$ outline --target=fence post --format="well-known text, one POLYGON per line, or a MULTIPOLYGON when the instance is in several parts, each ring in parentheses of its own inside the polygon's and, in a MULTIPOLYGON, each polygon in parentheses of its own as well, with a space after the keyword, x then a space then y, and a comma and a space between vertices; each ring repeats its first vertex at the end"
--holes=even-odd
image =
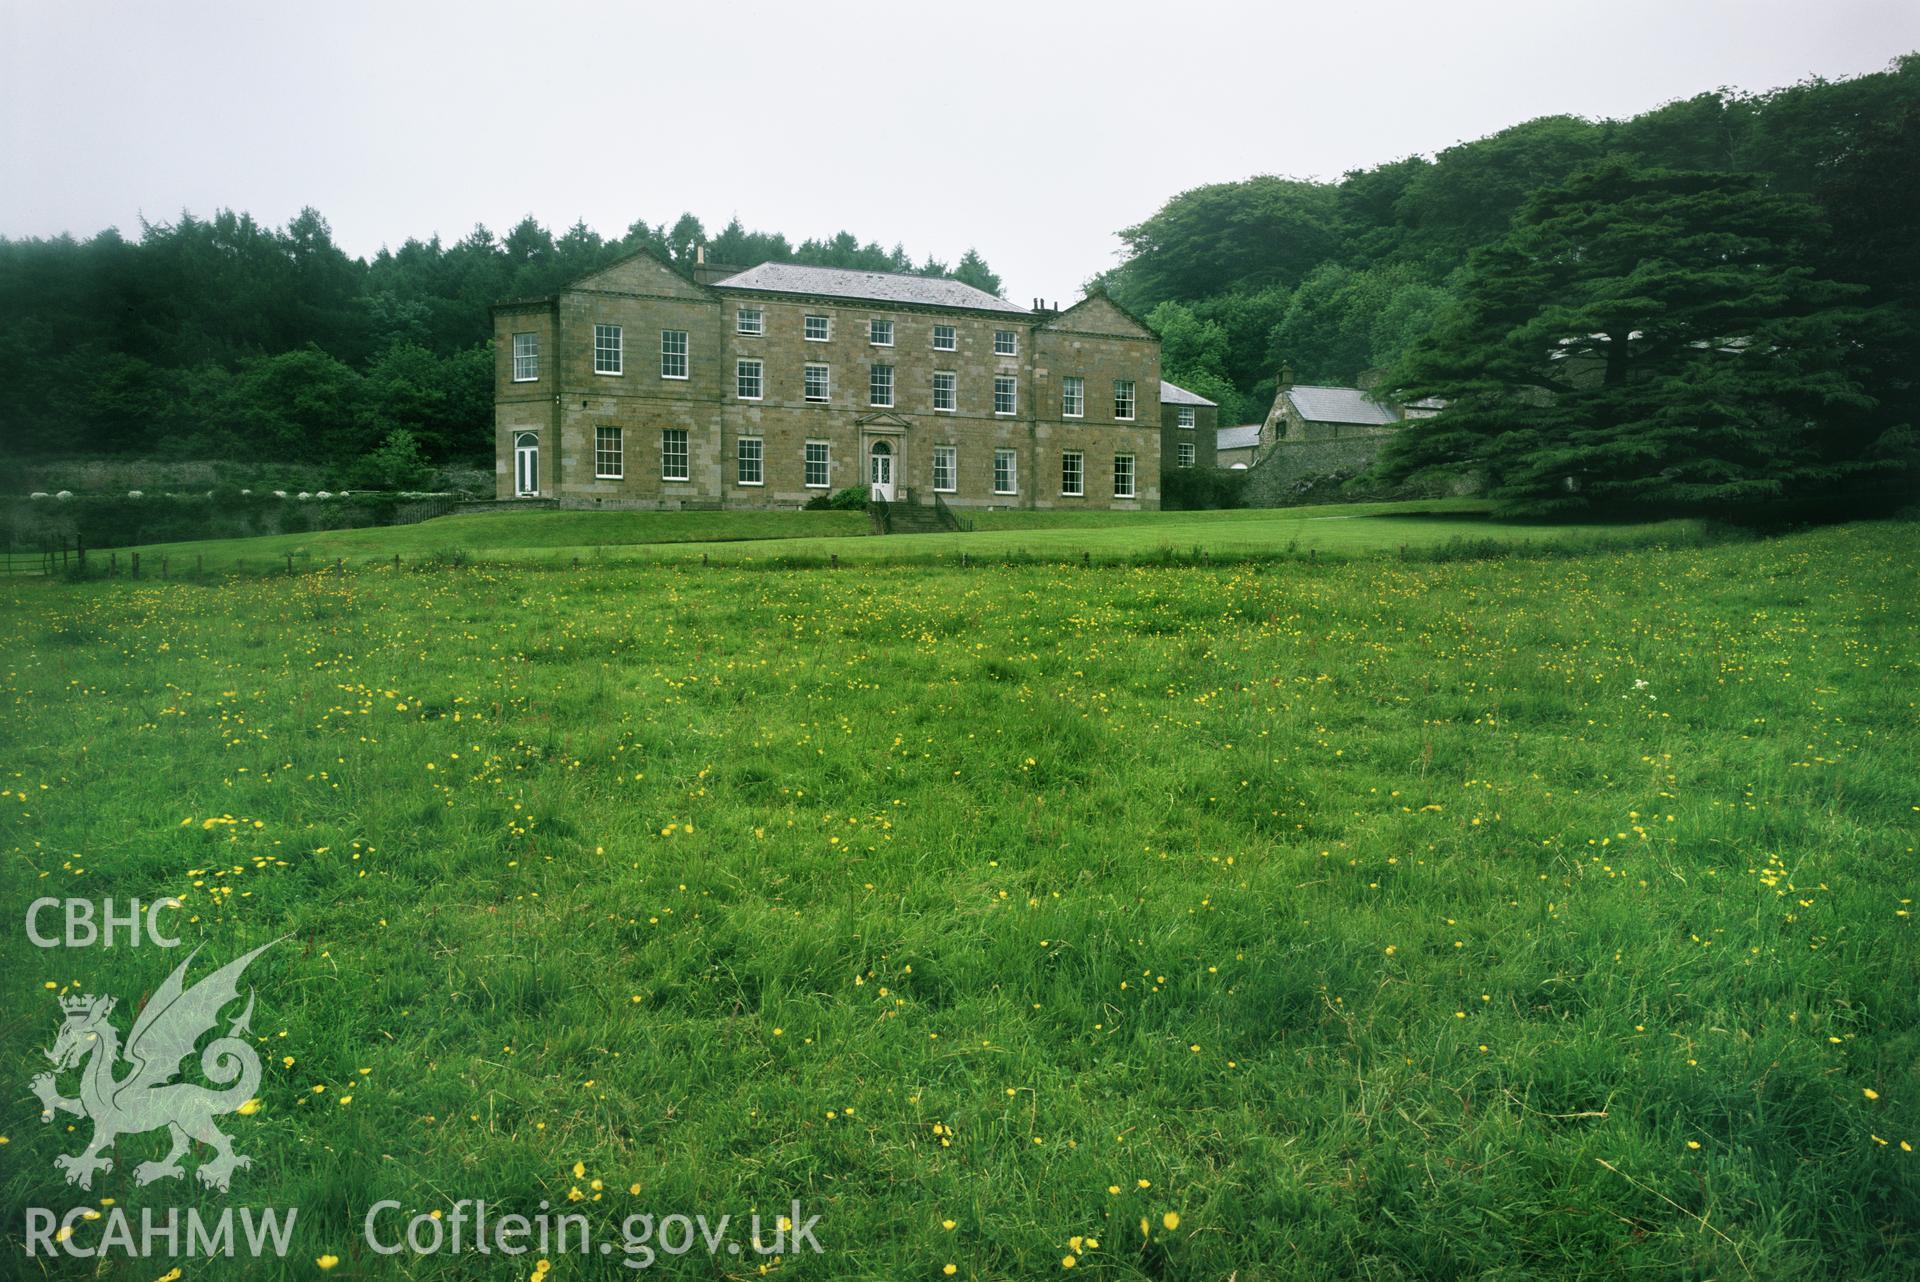
POLYGON ((109 577, 116 577, 118 568, 117 563, 117 551, 110 551, 109 577))
POLYGON ((288 575, 293 572, 293 568, 292 564, 293 556, 291 552, 285 554, 288 575))
POLYGON ((163 554, 161 566, 163 580, 167 580, 169 576, 170 557, 163 554))
POLYGON ((1089 569, 1091 564, 1090 551, 1083 551, 1083 566, 1089 569))
POLYGON ((136 551, 130 553, 130 577, 136 580, 140 578, 140 554, 136 551))
POLYGON ((837 553, 832 553, 830 562, 831 568, 838 568, 839 564, 839 558, 837 553))
POLYGON ((394 567, 396 571, 400 568, 401 561, 400 554, 396 552, 394 555, 393 560, 394 567))

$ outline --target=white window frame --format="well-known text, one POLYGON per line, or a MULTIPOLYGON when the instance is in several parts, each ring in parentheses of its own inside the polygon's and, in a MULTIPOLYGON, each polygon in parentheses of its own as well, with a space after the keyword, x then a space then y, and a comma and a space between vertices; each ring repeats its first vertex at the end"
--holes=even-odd
POLYGON ((1011 448, 996 448, 994 456, 994 465, 993 492, 997 495, 1012 495, 1018 493, 1018 450, 1011 448))
POLYGON ((996 417, 1010 417, 1017 414, 1017 393, 1018 381, 1016 376, 996 375, 994 379, 993 408, 996 417), (1001 409, 1003 388, 1005 389, 1007 408, 1001 409))
POLYGON ((932 474, 934 491, 938 493, 957 493, 958 468, 957 463, 957 445, 934 445, 932 474), (941 479, 943 459, 945 463, 946 483, 942 484, 941 479))
POLYGON ((667 428, 661 430, 661 477, 663 481, 685 482, 691 480, 690 453, 690 432, 683 428, 667 428), (671 470, 673 459, 677 453, 680 471, 677 475, 671 470), (677 440, 678 451, 668 448, 677 440))
POLYGON ((736 438, 736 480, 738 485, 745 487, 760 487, 765 485, 764 456, 764 438, 757 436, 741 436, 736 438), (750 460, 752 464, 753 479, 748 479, 748 466, 750 460))
POLYGON ((736 358, 736 387, 737 399, 755 401, 763 399, 765 386, 764 361, 756 358, 736 358), (746 390, 749 384, 749 379, 754 390, 750 393, 746 390))
POLYGON ((539 372, 539 355, 538 332, 519 332, 512 335, 512 382, 538 382, 539 372))
POLYGON ((872 318, 868 321, 869 341, 870 345, 880 347, 893 347, 895 343, 895 329, 894 322, 888 319, 872 318))
POLYGON ((1065 376, 1062 380, 1062 418, 1083 418, 1085 410, 1085 380, 1083 376, 1065 376))
POLYGON ((1137 394, 1134 380, 1114 380, 1114 421, 1126 422, 1133 421, 1137 410, 1137 394), (1123 401, 1122 388, 1125 388, 1124 401, 1127 411, 1124 415, 1120 412, 1123 401))
POLYGON ((1064 497, 1085 497, 1085 451, 1075 450, 1064 450, 1061 455, 1062 465, 1061 494, 1064 497), (1068 461, 1072 461, 1072 479, 1076 488, 1069 488, 1068 461))
POLYGON ((624 479, 624 435, 621 427, 609 425, 596 425, 594 429, 594 453, 595 479, 624 479), (611 439, 611 447, 606 443, 611 439))
POLYGON ((594 337, 593 371, 596 375, 623 376, 624 355, 623 346, 623 326, 616 324, 595 322, 593 331, 594 337))
POLYGON ((1114 456, 1113 472, 1114 482, 1114 498, 1119 499, 1134 499, 1138 497, 1137 491, 1138 473, 1136 456, 1130 453, 1119 453, 1114 456), (1121 489, 1123 473, 1125 477, 1125 490, 1121 489))
POLYGON ((831 320, 827 315, 817 314, 805 314, 803 321, 803 336, 806 342, 829 342, 831 337, 831 320), (817 321, 819 333, 813 332, 817 321))
POLYGON ((957 351, 957 326, 937 324, 932 327, 932 349, 938 351, 957 351), (942 342, 943 337, 947 340, 942 342))
POLYGON ((803 399, 810 403, 828 403, 831 397, 831 366, 824 363, 810 362, 803 366, 803 399), (818 376, 818 395, 813 391, 816 372, 818 376))
POLYGON ((994 340, 994 355, 998 357, 1018 357, 1018 331, 1012 330, 996 330, 994 340))
POLYGON ((932 377, 932 408, 936 413, 957 413, 957 373, 952 371, 934 371, 932 377), (945 380, 946 404, 941 404, 942 380, 945 380))
POLYGON ((663 330, 661 332, 661 379, 686 381, 690 375, 690 338, 688 330, 663 330), (671 372, 670 362, 677 360, 678 373, 671 372), (676 351, 671 340, 677 336, 678 342, 676 351))
POLYGON ((875 408, 890 408, 894 407, 895 379, 895 367, 890 364, 874 363, 869 368, 869 406, 875 408), (881 386, 881 374, 884 370, 884 380, 885 400, 878 399, 881 386))
POLYGON ((1196 407, 1184 405, 1177 407, 1176 418, 1176 424, 1179 429, 1193 430, 1196 425, 1196 407))
POLYGON ((831 442, 822 440, 807 440, 803 447, 803 484, 804 488, 827 489, 831 484, 831 442), (817 465, 822 479, 817 481, 810 479, 817 465), (819 456, 817 461, 813 455, 817 448, 819 456))
POLYGON ((521 431, 513 434, 514 460, 514 497, 538 497, 540 484, 539 434, 532 431, 521 431), (532 472, 533 485, 529 487, 524 486, 528 471, 532 472))
POLYGON ((736 309, 736 334, 744 336, 764 336, 765 328, 764 309, 759 307, 743 307, 736 309))
POLYGON ((1190 468, 1196 465, 1196 448, 1193 442, 1183 441, 1177 444, 1177 463, 1180 468, 1190 468))

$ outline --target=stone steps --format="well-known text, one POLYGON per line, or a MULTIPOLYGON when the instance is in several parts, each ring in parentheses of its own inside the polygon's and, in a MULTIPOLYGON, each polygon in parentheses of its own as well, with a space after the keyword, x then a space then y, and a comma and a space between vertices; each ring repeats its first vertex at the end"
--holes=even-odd
POLYGON ((943 532, 949 528, 934 508, 916 505, 893 504, 888 507, 889 533, 920 533, 943 532))

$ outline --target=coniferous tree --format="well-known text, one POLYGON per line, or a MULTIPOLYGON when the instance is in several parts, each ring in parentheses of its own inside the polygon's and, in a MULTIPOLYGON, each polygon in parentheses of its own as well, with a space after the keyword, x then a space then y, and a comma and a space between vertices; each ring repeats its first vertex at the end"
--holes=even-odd
POLYGON ((1848 365, 1865 315, 1854 304, 1861 290, 1816 276, 1808 247, 1819 231, 1818 211, 1804 198, 1769 194, 1755 177, 1637 169, 1613 160, 1533 195, 1506 236, 1472 256, 1456 303, 1388 380, 1399 399, 1440 398, 1447 406, 1436 418, 1414 421, 1396 437, 1379 470, 1388 480, 1433 473, 1484 472, 1499 510, 1512 515, 1692 512, 1741 517, 1805 508, 1898 476, 1908 448, 1896 430, 1867 439, 1832 430, 1832 422, 1871 407, 1848 365))

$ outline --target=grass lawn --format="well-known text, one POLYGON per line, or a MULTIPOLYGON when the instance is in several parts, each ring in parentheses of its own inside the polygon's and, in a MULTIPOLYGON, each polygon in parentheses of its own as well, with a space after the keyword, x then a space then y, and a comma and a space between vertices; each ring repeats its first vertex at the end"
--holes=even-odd
MULTIPOLYGON (((1913 523, 1859 524, 1766 541, 1428 562, 1365 555, 1232 566, 863 566, 856 556, 925 539, 844 539, 841 571, 546 561, 552 550, 611 543, 603 514, 465 517, 455 545, 536 560, 187 582, 0 584, 5 706, 0 904, 19 921, 36 896, 179 897, 197 975, 281 936, 246 975, 264 1067, 257 1112, 220 1121, 252 1161, 226 1200, 185 1180, 135 1187, 129 1171, 165 1148, 160 1135, 126 1136, 92 1192, 124 1206, 298 1206, 294 1249, 245 1277, 331 1278, 527 1278, 534 1257, 373 1255, 360 1239, 368 1207, 391 1198, 410 1216, 480 1197, 499 1213, 564 1207, 616 1242, 628 1214, 818 1214, 822 1254, 659 1257, 668 1277, 910 1278, 1911 1278, 1920 1223, 1920 963, 1912 915, 1920 792, 1913 523)), ((74 992, 117 994, 121 1032, 185 950, 40 951, 15 926, 4 939, 0 1248, 20 1260, 23 1208, 79 1205, 52 1162, 82 1147, 89 1123, 43 1125, 27 1090, 74 992)), ((1365 550, 1487 534, 1470 513, 1398 519, 1313 510, 946 535, 944 546, 1123 556, 1157 548, 1365 550)), ((430 550, 451 521, 309 539, 315 558, 430 550)), ((55 1262, 48 1275, 154 1280, 164 1264, 55 1262)), ((551 1252, 551 1280, 626 1275, 612 1260, 551 1252)), ((187 1262, 183 1282, 236 1272, 187 1262)))
POLYGON ((871 524, 863 512, 607 512, 538 509, 451 515, 413 524, 151 545, 118 551, 122 558, 137 550, 150 562, 164 555, 183 567, 200 555, 208 567, 230 568, 250 561, 261 568, 293 554, 296 564, 346 560, 390 559, 396 553, 408 559, 457 552, 487 556, 568 555, 588 549, 687 541, 722 542, 753 539, 834 538, 869 534, 871 524))
POLYGON ((870 530, 864 514, 840 512, 629 512, 531 511, 454 515, 412 525, 164 545, 118 550, 122 562, 136 550, 151 567, 164 555, 176 569, 200 563, 210 570, 255 569, 318 564, 453 556, 485 561, 544 561, 561 564, 580 559, 763 566, 841 561, 898 564, 957 563, 962 554, 985 559, 1151 559, 1157 556, 1259 558, 1294 554, 1348 555, 1435 548, 1463 542, 1538 545, 1618 539, 1633 542, 1692 537, 1697 522, 1618 526, 1531 525, 1487 520, 1484 504, 1471 500, 1438 500, 1414 504, 1381 503, 1231 511, 1126 513, 1005 511, 968 514, 977 528, 962 533, 863 538, 870 530))

